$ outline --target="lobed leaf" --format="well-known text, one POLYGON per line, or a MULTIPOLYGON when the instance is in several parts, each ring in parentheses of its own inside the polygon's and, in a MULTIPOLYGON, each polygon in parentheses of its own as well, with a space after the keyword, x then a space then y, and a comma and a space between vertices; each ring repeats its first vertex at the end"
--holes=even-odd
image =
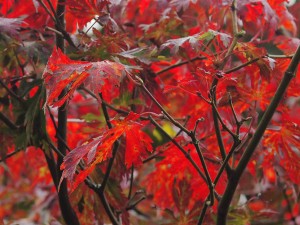
POLYGON ((67 24, 67 30, 72 32, 76 31, 78 25, 80 29, 90 21, 97 16, 104 14, 103 10, 106 6, 110 4, 110 0, 100 0, 102 1, 94 0, 68 0, 66 1, 67 11, 68 13, 66 14, 67 24))
POLYGON ((46 104, 53 106, 61 106, 66 100, 70 98, 76 89, 82 84, 86 85, 92 91, 97 95, 100 93, 105 83, 105 81, 109 81, 113 87, 118 87, 122 79, 126 73, 129 73, 129 67, 117 62, 112 62, 107 60, 99 62, 87 62, 72 60, 62 53, 60 49, 54 49, 52 54, 49 59, 48 63, 44 71, 43 76, 44 81, 47 88, 47 99, 46 104), (60 95, 65 88, 66 92, 65 96, 60 96, 60 95))
POLYGON ((169 6, 175 7, 177 10, 178 11, 182 9, 185 10, 188 8, 191 2, 195 4, 198 1, 196 0, 172 0, 169 4, 171 5, 169 6))
POLYGON ((205 41, 209 41, 216 37, 219 37, 222 44, 226 47, 228 47, 231 39, 231 36, 227 34, 215 31, 211 29, 204 33, 198 33, 194 35, 181 38, 173 39, 168 40, 168 41, 161 46, 161 49, 168 48, 166 47, 170 48, 172 53, 175 54, 178 52, 180 47, 183 48, 185 44, 190 45, 192 49, 196 50, 197 51, 200 47, 204 45, 205 41))
POLYGON ((112 122, 115 126, 111 129, 106 129, 98 136, 89 140, 85 144, 74 149, 65 157, 61 167, 63 171, 61 182, 65 177, 71 181, 73 191, 93 170, 97 164, 107 160, 111 156, 113 144, 124 134, 126 137, 126 144, 125 163, 128 169, 133 165, 137 166, 141 164, 147 153, 152 151, 151 140, 145 133, 140 130, 144 124, 136 122, 139 118, 139 114, 131 113, 123 120, 113 120, 112 122), (74 182, 73 181, 77 166, 82 159, 86 164, 86 168, 77 175, 74 182))
POLYGON ((6 18, 0 17, 0 33, 5 33, 14 37, 18 37, 18 33, 17 29, 22 26, 23 20, 22 18, 6 18))

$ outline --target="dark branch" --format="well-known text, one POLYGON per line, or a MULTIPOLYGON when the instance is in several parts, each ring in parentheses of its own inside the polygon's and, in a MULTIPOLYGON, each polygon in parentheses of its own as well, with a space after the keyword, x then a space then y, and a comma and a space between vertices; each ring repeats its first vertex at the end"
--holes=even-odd
POLYGON ((220 225, 225 225, 228 212, 230 204, 241 177, 251 158, 265 131, 284 94, 290 82, 295 75, 295 72, 300 60, 300 46, 299 46, 281 82, 270 104, 264 114, 252 138, 236 168, 233 172, 230 178, 226 188, 225 192, 221 201, 219 205, 218 211, 217 224, 220 225))

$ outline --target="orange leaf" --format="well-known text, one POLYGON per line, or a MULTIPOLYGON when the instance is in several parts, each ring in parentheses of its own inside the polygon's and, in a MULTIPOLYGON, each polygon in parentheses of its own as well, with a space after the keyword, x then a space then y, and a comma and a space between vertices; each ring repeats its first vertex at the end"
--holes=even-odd
POLYGON ((128 169, 129 168, 133 165, 137 166, 142 164, 142 159, 147 157, 147 151, 152 152, 152 144, 151 146, 152 141, 150 137, 145 133, 140 130, 142 126, 141 124, 135 124, 133 125, 132 125, 131 129, 126 132, 126 142, 125 163, 128 169))
POLYGON ((97 95, 102 89, 105 83, 105 80, 109 80, 110 83, 114 86, 118 86, 123 76, 129 71, 129 67, 117 62, 112 62, 107 60, 99 62, 87 62, 71 60, 67 56, 62 53, 60 49, 54 49, 52 54, 49 59, 47 66, 43 74, 44 81, 46 85, 48 92, 46 104, 54 106, 61 106, 65 101, 71 97, 74 92, 80 85, 84 83, 88 87, 97 95), (59 99, 58 98, 64 89, 66 90, 66 94, 59 99))
POLYGON ((73 27, 77 27, 77 25, 78 25, 80 29, 90 21, 97 16, 104 14, 103 8, 111 3, 107 0, 98 1, 94 0, 67 0, 66 3, 68 15, 67 18, 67 31, 75 31, 69 28, 73 27))
POLYGON ((111 155, 113 143, 118 140, 121 135, 125 134, 126 136, 127 145, 125 155, 125 163, 128 168, 133 164, 137 165, 141 164, 142 160, 146 153, 145 150, 151 151, 152 148, 151 143, 151 139, 144 133, 140 130, 144 124, 136 122, 137 119, 139 119, 139 115, 134 113, 130 113, 124 120, 120 121, 116 120, 111 122, 116 126, 111 129, 107 129, 102 132, 99 136, 94 138, 90 140, 85 144, 74 149, 64 158, 64 162, 62 163, 61 168, 63 171, 62 177, 60 182, 65 178, 71 180, 72 191, 91 173, 97 164, 107 160, 111 155), (86 168, 77 175, 73 181, 77 166, 79 164, 80 160, 84 160, 86 164, 86 168))
MULTIPOLYGON (((270 129, 265 132, 266 137, 264 141, 264 145, 270 149, 272 153, 280 159, 280 165, 285 171, 287 176, 290 180, 296 184, 298 184, 300 180, 300 177, 298 172, 300 169, 299 161, 300 157, 299 151, 300 147, 299 139, 300 135, 300 129, 299 125, 295 122, 290 122, 285 119, 289 117, 285 113, 283 121, 281 121, 281 124, 276 124, 278 125, 276 129, 270 129)), ((266 154, 270 154, 269 152, 266 154)))

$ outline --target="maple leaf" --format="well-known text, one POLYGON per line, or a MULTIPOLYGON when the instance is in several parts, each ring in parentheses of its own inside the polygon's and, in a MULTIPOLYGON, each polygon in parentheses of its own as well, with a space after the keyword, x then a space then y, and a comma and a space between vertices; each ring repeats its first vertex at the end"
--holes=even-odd
MULTIPOLYGON (((15 1, 15 0, 11 3, 6 5, 5 13, 7 17, 14 19, 15 18, 23 18, 22 28, 23 27, 29 28, 31 29, 44 30, 45 26, 53 26, 53 20, 49 18, 51 17, 49 15, 37 1, 26 1, 25 5, 23 1, 15 1)), ((50 0, 50 1, 54 8, 56 7, 57 1, 55 0, 50 0)), ((45 4, 49 7, 48 0, 45 4)), ((1 9, 1 5, 0 3, 0 7, 1 9)))
POLYGON ((282 26, 293 33, 295 33, 296 27, 293 16, 288 12, 285 5, 286 1, 284 0, 252 0, 250 1, 246 0, 238 1, 238 7, 237 5, 239 15, 242 19, 245 27, 247 31, 255 34, 262 33, 266 30, 268 30, 267 34, 269 38, 273 37, 276 29, 280 26, 282 26))
POLYGON ((185 10, 189 7, 190 3, 191 2, 195 4, 198 1, 196 0, 173 0, 169 3, 170 5, 171 6, 176 7, 177 11, 179 11, 181 9, 185 10))
POLYGON ((146 36, 150 39, 154 39, 158 42, 162 42, 167 39, 165 38, 167 37, 171 37, 175 35, 178 36, 180 33, 180 25, 182 25, 182 21, 178 16, 178 15, 175 10, 170 9, 172 8, 168 8, 166 9, 165 9, 158 21, 148 24, 141 24, 139 27, 145 32, 146 36))
MULTIPOLYGON (((201 178, 196 170, 182 153, 178 149, 175 145, 167 143, 165 146, 166 148, 163 153, 164 159, 158 162, 154 171, 148 175, 144 181, 148 193, 153 193, 153 200, 159 207, 166 208, 178 207, 178 209, 182 208, 184 203, 186 210, 192 209, 195 202, 199 201, 203 201, 205 197, 209 192, 208 188, 203 179, 201 178), (192 194, 189 194, 190 198, 183 200, 186 202, 179 202, 179 200, 174 197, 174 185, 179 186, 182 179, 186 179, 191 185, 189 189, 192 194)), ((196 151, 191 143, 183 147, 190 155, 193 158, 197 165, 201 164, 196 151)), ((213 179, 217 172, 217 167, 215 164, 208 162, 208 169, 213 179)), ((224 177, 222 177, 216 188, 221 193, 224 187, 224 177)), ((177 137, 177 141, 185 142, 182 137, 177 137)))
POLYGON ((213 39, 215 37, 219 37, 221 41, 225 47, 229 47, 228 46, 230 42, 231 36, 227 34, 215 31, 210 29, 209 31, 203 33, 198 33, 194 35, 181 38, 173 39, 168 40, 168 41, 161 46, 161 49, 168 47, 171 49, 171 53, 176 54, 179 50, 180 47, 184 47, 185 44, 189 44, 192 48, 193 49, 197 51, 204 43, 204 41, 209 41, 213 39))
POLYGON ((125 161, 126 167, 129 168, 133 165, 137 166, 142 164, 142 159, 147 157, 147 150, 151 150, 152 148, 151 144, 152 142, 151 138, 145 133, 140 130, 142 125, 137 123, 132 125, 131 130, 126 132, 126 144, 125 161))
POLYGON ((145 133, 140 130, 145 124, 135 121, 139 119, 139 115, 131 112, 123 121, 115 120, 111 121, 114 126, 112 129, 106 129, 99 135, 87 141, 87 143, 72 150, 64 159, 64 161, 61 166, 63 172, 61 180, 67 177, 72 183, 72 189, 74 190, 93 170, 97 164, 107 160, 111 156, 113 144, 125 133, 126 140, 125 165, 129 168, 133 165, 137 166, 141 164, 147 153, 152 151, 151 140, 145 133), (77 175, 73 185, 73 178, 75 174, 77 166, 81 160, 84 160, 87 164, 86 168, 77 175))
POLYGON ((65 4, 66 4, 67 8, 67 12, 68 12, 66 16, 67 20, 67 30, 71 32, 75 31, 78 25, 80 29, 95 17, 105 13, 103 9, 111 2, 108 0, 67 0, 65 4))
MULTIPOLYGON (((265 134, 266 138, 264 140, 264 145, 270 149, 271 153, 275 156, 280 157, 280 166, 285 169, 287 177, 296 184, 298 184, 300 180, 300 177, 298 172, 300 168, 299 162, 300 158, 300 151, 299 153, 300 145, 299 141, 300 135, 300 126, 295 122, 291 122, 285 119, 279 124, 275 128, 267 130, 265 134)), ((285 117, 289 117, 287 114, 285 117)))
POLYGON ((276 46, 285 54, 289 55, 294 53, 299 45, 300 45, 300 40, 297 38, 293 38, 282 36, 278 36, 275 40, 276 46))
MULTIPOLYGON (((297 36, 298 4, 293 5, 295 19, 289 12, 292 8, 286 6, 287 0, 238 0, 234 8, 231 0, 66 0, 62 1, 52 0, 0 0, 0 32, 3 37, 0 41, 1 81, 8 86, 0 85, 0 138, 4 146, 0 151, 1 161, 0 172, 2 176, 0 199, 8 200, 0 214, 8 223, 24 215, 38 224, 50 224, 31 207, 26 210, 18 210, 23 203, 24 196, 29 198, 26 204, 36 200, 35 191, 42 183, 51 184, 52 177, 46 165, 57 161, 50 157, 51 150, 40 134, 40 123, 47 126, 47 135, 55 142, 56 125, 40 111, 42 105, 60 106, 72 97, 69 102, 67 135, 68 145, 73 150, 65 157, 62 167, 63 177, 71 180, 72 190, 88 176, 97 184, 101 183, 114 147, 119 147, 105 190, 106 203, 112 208, 112 212, 122 224, 137 224, 162 223, 172 225, 193 225, 204 215, 205 211, 201 211, 210 192, 205 178, 203 167, 189 133, 178 129, 172 118, 194 134, 203 155, 210 178, 214 180, 222 164, 220 152, 229 153, 234 142, 226 127, 236 134, 242 141, 233 154, 228 164, 235 170, 241 161, 248 144, 259 122, 263 122, 265 111, 291 61, 290 57, 274 56, 278 51, 288 55, 294 54, 299 44, 297 36), (109 110, 110 115, 115 116, 124 109, 158 116, 162 109, 157 102, 167 111, 170 117, 167 123, 162 116, 154 118, 173 140, 167 144, 168 139, 157 127, 150 134, 158 153, 151 156, 157 158, 139 167, 152 150, 152 141, 143 130, 146 123, 133 113, 125 117, 117 116, 112 120, 113 129, 102 128, 97 130, 99 123, 103 122, 103 115, 99 115, 96 102, 91 96, 76 91, 84 85, 97 95, 101 92, 105 100, 114 104, 109 110), (43 82, 38 75, 46 60, 45 46, 54 46, 56 33, 51 28, 59 29, 65 26, 65 32, 73 32, 72 38, 80 51, 70 53, 78 60, 71 60, 59 50, 54 50, 43 75, 47 93, 46 103, 44 89, 38 88, 36 81, 43 82), (113 55, 130 65, 141 65, 143 69, 143 81, 152 96, 123 78, 135 69, 112 59, 113 55), (213 118, 211 101, 215 102, 223 127, 217 128, 216 118, 213 118), (148 198, 136 207, 147 216, 133 214, 128 211, 144 198, 148 198), (52 15, 64 16, 65 25, 56 27, 52 15), (54 14, 58 4, 64 4, 65 10, 59 15, 54 14), (27 146, 34 144, 42 147, 44 151, 31 151, 27 146), (19 148, 21 142, 26 151, 13 155, 19 148), (144 188, 151 194, 146 197, 139 189, 144 188), (18 129, 6 129, 14 122, 18 129), (93 27, 96 22, 101 25, 98 30, 93 27), (251 116, 251 121, 238 124, 251 116), (220 130, 221 138, 214 135, 220 130), (81 120, 84 113, 87 123, 81 120), (79 164, 83 167, 82 171, 77 170, 79 164), (126 179, 131 181, 129 185, 124 184, 126 179), (236 23, 238 34, 233 31, 236 23), (235 34, 238 42, 232 42, 235 34), (24 194, 14 197, 19 191, 24 194), (242 36, 242 30, 246 30, 246 35, 242 36)), ((292 183, 296 191, 300 182, 299 170, 300 150, 300 124, 298 104, 300 75, 299 69, 278 107, 269 127, 253 156, 252 166, 248 168, 254 179, 244 176, 239 181, 237 197, 252 197, 258 190, 260 194, 245 204, 248 208, 240 207, 240 201, 233 201, 228 222, 244 224, 254 221, 260 223, 273 216, 280 220, 294 219, 299 210, 289 210, 290 217, 286 216, 286 205, 282 205, 282 191, 292 183), (272 214, 266 211, 275 205, 280 214, 272 214), (267 179, 267 191, 265 182, 261 183, 260 175, 267 179), (264 194, 275 201, 270 202, 265 198, 261 198, 264 194)), ((109 213, 92 189, 82 183, 74 201, 74 191, 71 202, 82 225, 110 223, 105 211, 109 213)), ((216 196, 228 197, 227 192, 223 193, 226 184, 231 186, 233 179, 226 180, 229 170, 224 172, 216 186, 216 196)), ((217 203, 208 209, 203 224, 214 224, 217 203)), ((51 215, 67 215, 58 207, 51 207, 51 215)), ((287 199, 291 197, 290 208, 296 205, 292 196, 287 193, 287 199)), ((58 109, 52 108, 50 112, 56 118, 58 109)), ((52 194, 56 193, 56 186, 52 185, 52 194)), ((219 221, 227 221, 223 216, 219 221)))
POLYGON ((150 65, 152 61, 151 62, 151 57, 155 56, 155 55, 157 52, 157 48, 152 46, 153 47, 143 48, 135 48, 127 51, 123 51, 117 55, 128 59, 134 59, 139 61, 145 64, 150 65))
POLYGON ((0 32, 3 33, 1 32, 5 33, 14 37, 18 37, 18 33, 17 29, 22 26, 23 20, 22 18, 6 18, 0 17, 0 32))
POLYGON ((265 49, 258 48, 258 47, 251 43, 238 43, 237 46, 237 50, 239 50, 242 54, 243 56, 241 57, 245 58, 245 56, 248 60, 250 59, 261 58, 254 63, 254 64, 258 66, 261 76, 267 80, 270 81, 270 76, 275 66, 275 62, 273 59, 264 57, 267 53, 265 49))
POLYGON ((93 58, 97 59, 101 59, 102 60, 107 59, 111 57, 111 54, 119 53, 120 52, 125 50, 123 49, 128 49, 132 44, 130 40, 126 35, 127 34, 117 33, 111 34, 110 32, 106 33, 104 30, 100 31, 96 29, 93 28, 93 32, 94 36, 93 39, 95 39, 94 41, 90 43, 90 51, 85 52, 84 55, 86 55, 90 57, 88 58, 92 58, 93 57, 90 56, 95 56, 93 58))
POLYGON ((44 81, 46 85, 48 91, 46 104, 53 106, 61 106, 74 92, 80 85, 84 83, 88 87, 98 96, 98 93, 100 93, 104 85, 106 80, 109 80, 110 84, 114 86, 118 87, 121 81, 125 74, 129 73, 130 68, 120 63, 112 62, 107 60, 99 62, 87 62, 71 60, 67 56, 62 53, 60 49, 54 49, 52 54, 50 57, 46 67, 43 74, 44 81), (66 94, 59 99, 57 99, 61 93, 66 88, 66 94))

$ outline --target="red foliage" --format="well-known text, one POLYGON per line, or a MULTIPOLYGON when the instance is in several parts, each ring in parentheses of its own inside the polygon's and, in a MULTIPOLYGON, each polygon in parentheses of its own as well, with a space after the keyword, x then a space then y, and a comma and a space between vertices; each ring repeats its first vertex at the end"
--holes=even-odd
POLYGON ((101 92, 103 92, 103 87, 108 88, 103 84, 109 83, 113 87, 118 87, 122 78, 129 72, 129 67, 126 66, 119 63, 107 61, 97 62, 86 62, 70 60, 67 56, 62 53, 60 49, 55 49, 49 59, 47 66, 44 71, 43 76, 46 85, 49 90, 49 92, 46 103, 52 106, 61 106, 65 101, 71 97, 74 92, 81 84, 85 83, 85 86, 90 88, 96 95, 101 92), (58 98, 63 90, 66 90, 67 93, 59 99, 58 98))
POLYGON ((287 71, 290 65, 292 56, 299 47, 299 2, 289 8, 286 0, 231 0, 162 0, 158 1, 142 0, 29 0, 0 0, 0 136, 3 146, 1 150, 0 221, 9 224, 13 222, 22 223, 24 218, 39 224, 50 224, 50 216, 41 216, 44 211, 62 223, 66 216, 64 210, 60 211, 58 205, 64 207, 63 201, 68 201, 82 224, 96 224, 112 223, 114 216, 124 224, 213 224, 218 211, 218 206, 232 180, 248 151, 248 147, 259 125, 270 119, 266 130, 256 148, 236 191, 228 216, 230 224, 246 224, 262 222, 285 223, 299 216, 298 196, 300 179, 300 137, 299 100, 300 70, 293 71, 295 75, 278 105, 272 118, 264 118, 281 80, 290 75, 287 71), (69 200, 56 193, 64 179, 70 184, 64 191, 69 192, 69 200), (63 14, 57 15, 56 7, 65 7, 63 14), (58 21, 59 16, 64 18, 64 23, 58 21), (65 46, 59 43, 63 38, 65 46))
POLYGON ((65 157, 64 162, 61 166, 61 169, 64 170, 62 175, 62 179, 66 178, 72 181, 76 171, 77 165, 79 164, 80 160, 85 159, 87 166, 85 170, 79 173, 75 180, 73 188, 74 189, 93 171, 96 165, 106 160, 111 156, 112 146, 122 135, 126 135, 126 146, 125 161, 124 163, 128 169, 132 166, 136 166, 141 165, 142 162, 141 159, 148 155, 147 152, 152 152, 151 140, 145 133, 140 130, 143 126, 143 123, 139 123, 135 122, 140 116, 131 112, 124 120, 120 121, 116 120, 111 122, 116 126, 114 128, 102 131, 100 135, 90 140, 85 144, 76 148, 69 154, 65 157))

